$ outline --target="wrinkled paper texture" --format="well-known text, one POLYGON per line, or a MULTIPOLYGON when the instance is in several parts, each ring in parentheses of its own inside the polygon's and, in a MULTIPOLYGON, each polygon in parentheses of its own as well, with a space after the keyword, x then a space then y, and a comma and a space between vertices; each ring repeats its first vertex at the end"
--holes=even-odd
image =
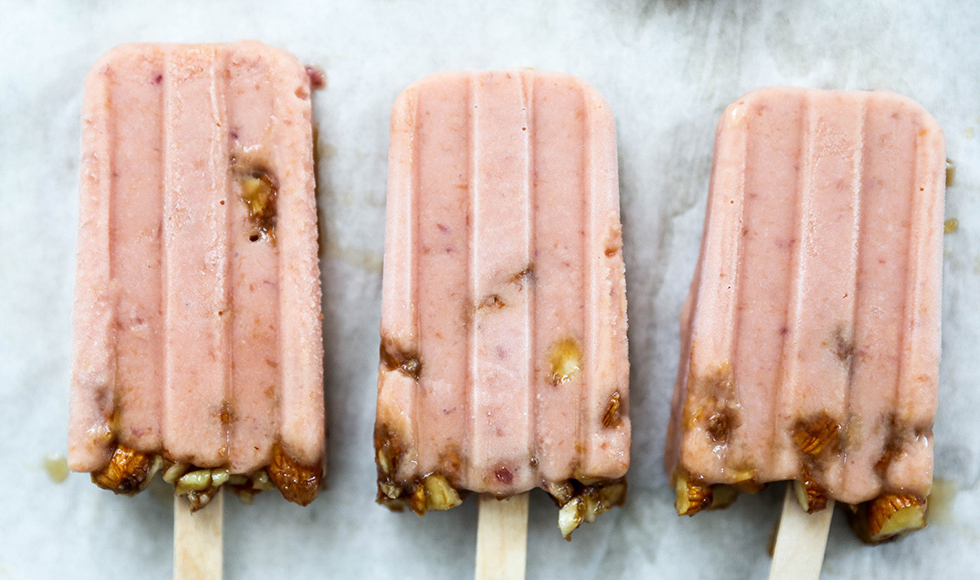
POLYGON ((225 577, 466 578, 473 573, 477 502, 471 497, 461 508, 424 517, 392 513, 376 504, 372 435, 376 395, 389 112, 397 93, 411 82, 437 71, 527 66, 572 73, 594 84, 610 102, 617 119, 629 306, 633 444, 628 503, 576 531, 570 545, 557 532, 557 510, 542 492, 532 494, 527 568, 529 578, 762 578, 769 570, 767 547, 781 506, 782 486, 742 497, 729 510, 677 518, 663 466, 663 447, 679 351, 678 318, 698 255, 716 120, 726 105, 754 87, 781 84, 844 89, 886 88, 917 99, 941 122, 957 174, 947 193, 946 217, 959 219, 959 230, 945 236, 943 351, 939 412, 935 428, 937 489, 929 528, 890 545, 867 549, 853 537, 840 510, 834 518, 822 578, 966 578, 980 570, 980 442, 977 364, 980 359, 980 213, 980 10, 970 3, 945 0, 902 2, 635 0, 462 3, 447 0, 335 2, 278 1, 70 2, 5 2, 0 71, 0 208, 4 210, 0 238, 0 451, 6 470, 0 481, 0 578, 166 578, 171 576, 173 514, 169 487, 158 482, 136 498, 115 497, 76 473, 56 484, 44 458, 65 456, 82 80, 91 63, 115 44, 138 41, 224 41, 252 38, 292 51, 301 61, 323 67, 329 84, 315 95, 329 440, 328 487, 309 509, 289 504, 273 493, 261 494, 250 507, 228 498, 225 517, 225 577))

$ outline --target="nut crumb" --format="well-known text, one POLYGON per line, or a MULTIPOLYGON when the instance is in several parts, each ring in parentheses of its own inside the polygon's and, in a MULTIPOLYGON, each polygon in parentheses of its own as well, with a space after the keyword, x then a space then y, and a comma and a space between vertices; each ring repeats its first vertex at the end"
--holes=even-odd
POLYGON ((404 352, 397 347, 392 339, 383 336, 380 347, 380 352, 381 364, 388 370, 393 370, 397 369, 418 381, 422 372, 422 363, 417 353, 411 352, 404 352))
POLYGON ((249 218, 252 224, 252 230, 248 239, 253 242, 263 238, 275 241, 276 207, 278 185, 270 172, 264 169, 254 169, 241 177, 241 197, 247 208, 249 218))
POLYGON ((708 422, 706 431, 714 443, 727 444, 732 430, 737 424, 731 408, 725 407, 712 414, 708 417, 708 422))
POLYGON ((445 477, 438 473, 434 473, 426 477, 423 481, 423 486, 425 494, 426 510, 444 511, 460 505, 462 501, 460 494, 445 477))
POLYGON ((837 421, 824 412, 822 412, 813 417, 805 419, 798 419, 793 428, 793 438, 800 452, 812 459, 816 459, 826 451, 836 455, 840 450, 840 436, 842 429, 841 423, 837 421))
POLYGON ((713 501, 713 493, 710 485, 701 483, 690 481, 686 475, 680 474, 676 476, 675 493, 676 491, 675 505, 678 515, 684 515, 691 516, 711 506, 713 501))
POLYGON ((546 489, 559 508, 559 527, 564 539, 569 540, 572 532, 583 522, 594 523, 597 517, 611 508, 621 506, 626 500, 627 484, 624 479, 610 480, 598 480, 587 483, 573 479, 564 482, 547 484, 546 489))
POLYGON ((905 533, 923 528, 926 524, 925 518, 927 503, 925 499, 909 494, 888 493, 861 504, 854 510, 849 513, 849 520, 855 532, 862 541, 871 544, 878 544, 892 540, 905 533))
POLYGON ((812 479, 809 473, 804 473, 804 479, 801 481, 793 481, 794 490, 798 503, 804 511, 811 514, 826 508, 828 498, 826 490, 814 481, 812 479))
POLYGON ((552 385, 559 386, 568 382, 581 370, 582 356, 582 352, 576 340, 571 337, 566 337, 553 344, 550 350, 550 357, 551 369, 550 380, 552 385))
POLYGON ((49 454, 44 457, 43 462, 44 469, 49 479, 55 483, 63 483, 68 477, 70 472, 65 457, 61 455, 57 455, 49 454))
POLYGON ((622 420, 620 415, 621 401, 621 394, 616 390, 610 398, 603 416, 602 423, 604 427, 609 428, 615 427, 621 424, 622 420))
POLYGON ((497 294, 492 294, 483 299, 483 301, 479 305, 477 309, 480 310, 480 309, 491 308, 500 309, 507 305, 502 298, 497 294))
POLYGON ((277 443, 274 447, 272 460, 267 468, 269 478, 279 489, 285 499, 300 505, 308 505, 318 496, 322 469, 321 465, 310 466, 301 464, 282 449, 277 443))
POLYGON ((521 271, 513 275, 510 279, 510 283, 517 284, 519 290, 523 289, 525 283, 529 283, 533 282, 534 276, 533 265, 530 264, 521 271))
POLYGON ((162 461, 159 456, 142 453, 123 445, 117 445, 107 466, 91 475, 93 481, 96 485, 122 495, 132 495, 144 489, 152 479, 155 474, 162 466, 162 461))

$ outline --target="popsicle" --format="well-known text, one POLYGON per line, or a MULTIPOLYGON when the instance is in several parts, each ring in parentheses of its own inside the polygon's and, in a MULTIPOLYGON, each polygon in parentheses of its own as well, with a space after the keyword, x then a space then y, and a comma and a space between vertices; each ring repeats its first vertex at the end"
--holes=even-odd
POLYGON ((855 529, 866 541, 879 542, 925 525, 925 508, 932 484, 932 427, 937 405, 945 161, 943 133, 933 118, 917 103, 888 91, 848 92, 769 87, 751 92, 727 108, 719 122, 701 256, 681 319, 682 350, 666 450, 666 467, 676 485, 678 513, 688 515, 732 502, 739 491, 755 492, 770 481, 793 480, 802 506, 813 513, 833 499, 851 505, 855 529))
POLYGON ((630 438, 624 268, 619 214, 616 142, 612 111, 598 92, 573 76, 530 70, 436 74, 408 87, 397 100, 392 111, 378 401, 375 437, 379 502, 398 509, 406 506, 419 514, 458 506, 467 490, 503 499, 539 487, 547 491, 560 508, 560 529, 566 539, 577 526, 624 501, 630 438))
POLYGON ((309 78, 304 68, 288 53, 254 42, 193 45, 139 44, 116 47, 97 62, 85 80, 83 131, 68 458, 72 470, 92 473, 93 482, 116 493, 133 494, 145 488, 158 470, 195 509, 205 506, 219 488, 230 487, 246 500, 262 489, 278 488, 287 500, 306 505, 317 496, 323 472, 325 442, 320 297, 309 78))

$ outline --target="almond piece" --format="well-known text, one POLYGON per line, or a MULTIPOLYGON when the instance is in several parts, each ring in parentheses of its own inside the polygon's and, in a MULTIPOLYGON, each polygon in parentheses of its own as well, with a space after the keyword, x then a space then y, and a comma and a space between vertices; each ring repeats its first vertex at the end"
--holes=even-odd
POLYGON ((458 492, 449 482, 445 477, 439 474, 432 474, 424 479, 423 485, 425 492, 425 499, 426 509, 441 511, 447 510, 460 505, 462 501, 458 492))

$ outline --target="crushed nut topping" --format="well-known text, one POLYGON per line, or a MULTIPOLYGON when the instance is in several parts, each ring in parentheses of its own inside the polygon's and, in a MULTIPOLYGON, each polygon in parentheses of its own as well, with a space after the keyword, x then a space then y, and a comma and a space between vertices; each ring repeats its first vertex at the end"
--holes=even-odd
POLYGON ((675 508, 679 515, 691 516, 703 510, 711 510, 727 508, 737 499, 741 487, 754 491, 758 491, 756 482, 749 471, 742 475, 743 479, 731 485, 727 484, 710 484, 692 479, 685 472, 680 472, 675 475, 675 508))
POLYGON ((108 464, 102 469, 91 474, 94 484, 118 494, 131 495, 143 490, 150 482, 155 474, 162 467, 162 462, 159 456, 142 453, 120 444, 116 446, 108 464))
POLYGON ((915 495, 890 493, 882 495, 875 499, 861 504, 848 515, 853 529, 860 539, 870 544, 879 544, 896 538, 905 533, 926 527, 925 517, 927 505, 926 500, 915 495))
POLYGON ((718 443, 726 444, 728 440, 735 422, 734 415, 730 408, 723 408, 713 413, 708 417, 707 432, 712 441, 718 443))
POLYGON ((200 509, 208 503, 220 487, 227 486, 245 503, 250 503, 254 494, 279 487, 286 499, 305 506, 316 497, 322 470, 305 467, 292 460, 276 446, 271 464, 250 474, 231 474, 229 467, 200 468, 184 462, 175 462, 158 454, 143 453, 118 444, 109 462, 104 468, 92 474, 93 481, 99 486, 121 494, 131 495, 145 489, 158 471, 162 471, 162 480, 174 486, 174 494, 188 497, 192 512, 200 509), (267 470, 275 475, 272 480, 267 470))
POLYGON ((813 513, 826 509, 828 498, 826 490, 811 479, 806 473, 803 481, 793 481, 794 491, 798 502, 802 509, 808 513, 813 513))
POLYGON ((602 423, 604 427, 609 428, 615 427, 621 424, 622 420, 620 415, 621 401, 621 394, 616 390, 610 398, 603 416, 602 423))
POLYGON ((241 197, 248 210, 248 215, 253 228, 249 238, 252 241, 258 241, 261 237, 275 241, 277 185, 271 174, 264 170, 254 170, 241 179, 242 189, 241 197))
POLYGON ((691 516, 711 506, 713 499, 713 493, 710 485, 690 481, 685 474, 679 474, 676 477, 675 489, 676 493, 675 505, 678 515, 686 515, 691 516))
POLYGON ((274 447, 272 460, 266 470, 270 479, 280 491, 286 500, 305 506, 312 502, 318 496, 322 470, 322 465, 307 466, 294 459, 277 444, 274 447))
POLYGON ((582 497, 574 497, 559 509, 559 528, 563 536, 566 540, 570 540, 571 534, 585 519, 586 505, 582 497))
POLYGON ((839 453, 841 448, 840 439, 842 424, 825 413, 820 413, 813 417, 805 419, 798 419, 793 429, 793 440, 802 454, 815 458, 827 451, 833 454, 839 453))
POLYGON ((608 480, 598 480, 587 485, 580 481, 573 479, 561 483, 549 484, 546 488, 559 509, 559 528, 564 539, 570 540, 572 532, 583 522, 594 523, 598 516, 612 508, 620 506, 625 502, 627 487, 626 479, 608 480))
POLYGON ((393 340, 387 337, 382 337, 380 348, 380 353, 381 363, 386 370, 398 370, 407 375, 417 380, 420 378, 423 366, 418 354, 413 352, 405 352, 399 349, 395 344, 393 340))
MULTIPOLYGON (((377 502, 395 511, 401 511, 406 507, 422 517, 430 510, 441 511, 459 506, 469 492, 458 485, 451 474, 445 472, 435 472, 409 479, 398 479, 399 468, 409 449, 387 424, 378 424, 375 430, 375 445, 378 476, 378 489, 377 502)), ((625 500, 627 486, 624 479, 611 480, 599 479, 586 482, 571 479, 560 482, 546 482, 543 486, 559 508, 559 526, 564 538, 569 539, 571 533, 583 522, 594 522, 598 515, 614 507, 622 505, 625 500)), ((504 476, 502 467, 494 472, 497 479, 511 477, 510 469, 504 476)))
POLYGON ((449 482, 446 478, 439 474, 432 474, 423 479, 423 485, 425 496, 426 509, 441 511, 448 510, 461 504, 462 499, 459 493, 449 482))
POLYGON ((736 394, 733 371, 728 363, 720 366, 712 372, 694 380, 683 409, 682 419, 685 429, 702 430, 718 450, 729 444, 731 437, 741 422, 740 414, 741 410, 736 394))

